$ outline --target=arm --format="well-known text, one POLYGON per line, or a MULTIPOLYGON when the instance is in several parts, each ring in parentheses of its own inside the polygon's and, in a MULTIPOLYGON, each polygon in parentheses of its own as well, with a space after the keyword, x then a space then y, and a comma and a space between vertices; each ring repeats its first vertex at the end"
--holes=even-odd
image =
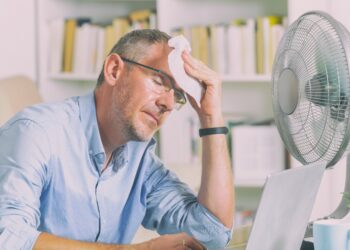
POLYGON ((83 250, 146 250, 183 249, 204 250, 204 247, 200 245, 200 243, 187 235, 183 233, 171 235, 164 235, 146 242, 132 245, 118 245, 112 244, 94 243, 72 240, 59 237, 46 233, 41 233, 36 242, 33 249, 36 250, 57 250, 62 249, 63 245, 65 250, 74 250, 78 249, 83 250))
MULTIPOLYGON (((224 225, 231 228, 233 224, 234 204, 235 195, 234 197, 233 177, 228 152, 225 135, 221 134, 209 135, 203 137, 202 168, 202 173, 201 184, 198 196, 198 201, 203 205, 218 218, 219 218, 224 225)), ((221 81, 217 73, 211 70, 201 62, 193 58, 187 52, 183 52, 183 57, 185 64, 185 69, 187 73, 202 82, 205 88, 205 92, 201 100, 201 108, 197 105, 193 98, 189 97, 191 104, 197 112, 202 128, 219 127, 224 126, 224 123, 221 106, 221 81)))
POLYGON ((0 128, 0 249, 33 249, 38 250, 43 249, 47 250, 64 249, 80 249, 84 250, 113 249, 157 250, 166 249, 180 249, 183 245, 183 240, 185 240, 186 246, 192 249, 204 249, 197 241, 185 234, 180 234, 168 236, 162 236, 147 242, 133 245, 116 245, 90 242, 86 242, 58 237, 49 233, 41 232, 38 229, 40 222, 40 196, 50 178, 50 170, 48 166, 50 159, 51 152, 49 140, 44 129, 34 122, 22 119, 0 128))
POLYGON ((170 170, 166 169, 160 160, 155 155, 149 162, 146 180, 144 183, 144 188, 146 195, 146 212, 142 224, 146 229, 155 230, 160 234, 172 234, 184 232, 198 240, 207 247, 216 249, 225 246, 230 238, 231 233, 229 228, 225 227, 222 222, 200 203, 195 195, 186 184, 180 181, 170 170))

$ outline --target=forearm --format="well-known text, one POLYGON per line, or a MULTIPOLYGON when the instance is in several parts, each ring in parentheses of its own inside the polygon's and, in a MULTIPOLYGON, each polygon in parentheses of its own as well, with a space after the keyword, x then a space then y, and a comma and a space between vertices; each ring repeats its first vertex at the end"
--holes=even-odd
MULTIPOLYGON (((226 226, 232 228, 234 209, 234 193, 232 169, 230 163, 227 146, 226 136, 222 134, 217 134, 215 135, 210 135, 202 137, 202 175, 201 184, 198 197, 198 201, 216 216, 226 226)), ((201 120, 202 128, 215 127, 220 127, 224 125, 223 118, 220 117, 213 120, 201 120)))
POLYGON ((146 250, 150 249, 148 242, 132 245, 117 245, 111 244, 95 243, 72 240, 60 237, 58 237, 48 233, 41 233, 38 238, 34 246, 33 250, 60 250, 58 249, 73 250, 77 249, 84 250, 142 250, 146 250))
MULTIPOLYGON (((232 228, 234 208, 234 199, 233 178, 228 153, 227 145, 225 135, 208 135, 203 137, 202 164, 202 178, 198 198, 199 202, 215 215, 224 225, 230 228, 232 228)), ((193 98, 189 98, 192 106, 198 113, 202 128, 219 127, 223 126, 224 122, 221 110, 221 87, 222 85, 220 77, 217 73, 210 69, 202 62, 190 56, 188 52, 184 52, 182 56, 186 73, 198 80, 204 87, 205 91, 201 98, 199 106, 193 98)))

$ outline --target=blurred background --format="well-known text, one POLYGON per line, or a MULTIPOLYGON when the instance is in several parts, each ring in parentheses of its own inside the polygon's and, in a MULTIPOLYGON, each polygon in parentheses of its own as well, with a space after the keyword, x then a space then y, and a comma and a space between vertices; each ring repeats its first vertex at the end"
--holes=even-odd
MULTIPOLYGON (((223 81, 223 108, 227 126, 231 129, 227 139, 229 144, 235 178, 235 186, 237 197, 235 222, 237 227, 251 223, 260 197, 265 178, 270 173, 301 165, 285 152, 285 150, 273 121, 270 76, 275 51, 279 41, 288 25, 305 12, 311 10, 324 10, 350 28, 349 3, 345 0, 317 0, 311 1, 293 0, 128 0, 0 0, 0 29, 1 33, 0 46, 0 125, 22 107, 39 101, 52 102, 71 96, 84 94, 93 90, 105 56, 120 37, 131 29, 158 28, 173 35, 182 34, 189 38, 193 54, 221 74, 223 81)), ((199 122, 188 104, 182 111, 173 113, 157 136, 158 144, 157 152, 168 167, 178 174, 196 193, 199 189, 201 170, 201 145, 198 135, 199 122)), ((337 206, 342 195, 345 181, 345 158, 332 169, 326 172, 312 213, 311 220, 327 215, 337 206)), ((156 235, 141 229, 134 241, 137 242, 156 235)))

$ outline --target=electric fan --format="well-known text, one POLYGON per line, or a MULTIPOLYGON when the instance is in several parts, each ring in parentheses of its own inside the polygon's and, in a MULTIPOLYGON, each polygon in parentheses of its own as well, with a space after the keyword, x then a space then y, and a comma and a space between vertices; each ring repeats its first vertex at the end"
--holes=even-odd
MULTIPOLYGON (((318 11, 312 11, 304 14, 291 24, 282 38, 277 49, 274 62, 272 76, 273 107, 276 125, 286 147, 290 154, 303 164, 308 164, 320 161, 326 161, 329 169, 345 154, 349 153, 348 147, 350 135, 350 72, 349 68, 350 56, 350 34, 343 25, 326 13, 318 11)), ((332 218, 341 219, 349 212, 344 195, 335 212, 323 218, 332 218)), ((345 191, 350 191, 350 157, 348 157, 346 170, 345 191)), ((307 231, 310 235, 310 226, 307 231)))

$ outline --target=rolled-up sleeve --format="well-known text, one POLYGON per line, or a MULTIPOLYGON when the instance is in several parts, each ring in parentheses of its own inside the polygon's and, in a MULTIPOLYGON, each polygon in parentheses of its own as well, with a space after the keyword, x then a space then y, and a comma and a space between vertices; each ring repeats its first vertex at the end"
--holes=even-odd
POLYGON ((46 163, 50 154, 49 152, 48 141, 45 131, 39 126, 30 120, 18 120, 6 125, 0 129, 0 243, 1 249, 9 249, 13 250, 20 249, 31 249, 40 233, 37 229, 40 223, 40 196, 47 180, 47 175, 46 163))
POLYGON ((144 227, 152 230, 156 230, 160 234, 170 234, 174 233, 185 232, 198 240, 209 248, 217 248, 224 247, 230 239, 231 235, 231 230, 223 225, 214 215, 198 202, 197 198, 187 185, 182 182, 170 171, 164 168, 162 164, 156 164, 150 168, 152 169, 146 183, 148 191, 147 198, 147 207, 146 214, 142 223, 144 227))

